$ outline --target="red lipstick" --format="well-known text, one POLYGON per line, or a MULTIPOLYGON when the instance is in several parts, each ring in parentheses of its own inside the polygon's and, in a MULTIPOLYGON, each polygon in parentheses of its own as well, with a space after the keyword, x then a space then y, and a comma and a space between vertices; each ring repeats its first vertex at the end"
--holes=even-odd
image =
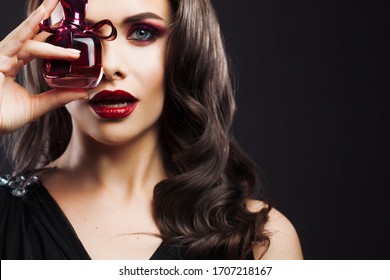
POLYGON ((95 95, 89 102, 90 106, 95 113, 102 118, 109 119, 121 119, 126 117, 131 114, 138 104, 138 100, 128 92, 121 90, 110 91, 108 90, 103 90, 95 95))

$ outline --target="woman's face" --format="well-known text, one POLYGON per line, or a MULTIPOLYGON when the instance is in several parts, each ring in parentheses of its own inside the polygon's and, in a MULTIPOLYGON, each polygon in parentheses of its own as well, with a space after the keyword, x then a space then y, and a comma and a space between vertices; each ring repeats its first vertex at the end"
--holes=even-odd
POLYGON ((73 119, 74 131, 82 136, 88 136, 97 141, 111 145, 122 144, 138 139, 157 139, 159 123, 164 101, 165 52, 169 26, 171 22, 171 9, 169 0, 90 0, 88 4, 87 19, 91 24, 104 19, 110 19, 119 32, 117 38, 113 41, 103 41, 102 63, 104 74, 102 81, 95 89, 89 91, 89 100, 71 102, 66 106, 73 119))

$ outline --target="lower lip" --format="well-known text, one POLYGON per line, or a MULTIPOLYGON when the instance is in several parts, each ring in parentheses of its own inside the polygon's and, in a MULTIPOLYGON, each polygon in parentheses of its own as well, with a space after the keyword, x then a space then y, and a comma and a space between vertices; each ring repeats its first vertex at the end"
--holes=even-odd
POLYGON ((102 118, 109 119, 120 119, 124 118, 128 116, 133 112, 136 107, 138 103, 139 102, 133 102, 128 105, 119 107, 112 107, 93 104, 90 105, 93 110, 96 114, 102 118))

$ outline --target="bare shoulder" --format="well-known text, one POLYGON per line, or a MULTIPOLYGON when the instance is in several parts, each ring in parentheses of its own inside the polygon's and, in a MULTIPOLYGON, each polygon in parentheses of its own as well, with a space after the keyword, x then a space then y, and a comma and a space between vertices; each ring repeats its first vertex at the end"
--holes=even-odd
MULTIPOLYGON (((284 259, 284 260, 291 259, 303 259, 302 251, 297 233, 291 222, 279 211, 273 208, 269 213, 269 220, 265 226, 265 230, 268 234, 270 239, 270 245, 267 250, 263 247, 258 246, 254 248, 254 253, 255 259, 267 259, 271 260, 284 259)), ((258 212, 262 209, 267 206, 264 202, 256 200, 248 200, 246 204, 249 211, 254 212, 258 212)))

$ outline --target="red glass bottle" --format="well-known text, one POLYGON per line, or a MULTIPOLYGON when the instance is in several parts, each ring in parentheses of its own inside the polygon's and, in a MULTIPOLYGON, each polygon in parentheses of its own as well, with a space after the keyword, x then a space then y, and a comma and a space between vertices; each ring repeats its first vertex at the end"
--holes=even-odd
POLYGON ((66 61, 46 59, 43 60, 43 73, 46 81, 51 88, 93 88, 97 86, 101 79, 103 73, 102 69, 101 60, 102 45, 99 39, 114 40, 117 34, 116 29, 109 20, 103 20, 89 27, 88 27, 85 19, 88 0, 61 0, 61 4, 64 12, 64 16, 58 28, 51 28, 48 24, 48 20, 43 21, 40 26, 42 30, 52 33, 47 39, 46 42, 66 48, 73 48, 81 51, 79 59, 70 62, 66 61), (107 26, 111 28, 107 32, 107 26))

